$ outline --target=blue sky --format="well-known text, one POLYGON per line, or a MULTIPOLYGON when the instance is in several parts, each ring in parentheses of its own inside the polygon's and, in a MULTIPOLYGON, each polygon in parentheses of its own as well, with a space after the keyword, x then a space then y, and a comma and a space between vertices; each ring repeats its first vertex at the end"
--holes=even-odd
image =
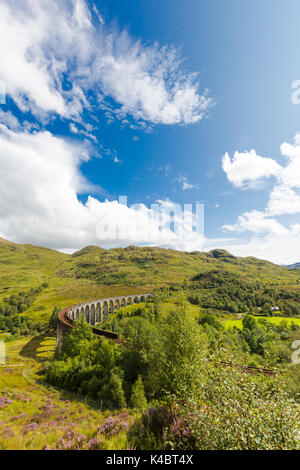
POLYGON ((298 55, 300 7, 298 0, 225 0, 135 0, 125 1, 43 0, 27 0, 23 2, 2 0, 0 4, 0 80, 6 89, 6 104, 0 105, 0 235, 13 241, 35 243, 70 252, 90 243, 106 247, 130 244, 153 244, 185 250, 223 248, 242 256, 255 256, 281 263, 300 261, 300 136, 300 106, 297 102, 299 84, 292 85, 300 76, 298 55), (138 236, 112 237, 102 240, 98 229, 116 217, 126 218, 133 228, 136 219, 143 227, 151 217, 150 205, 158 201, 164 207, 202 202, 205 206, 205 241, 199 236, 186 238, 184 229, 168 243, 168 234, 160 240, 153 240, 140 231, 138 236), (127 195, 129 204, 141 203, 141 207, 126 211, 117 203, 119 195, 127 195))

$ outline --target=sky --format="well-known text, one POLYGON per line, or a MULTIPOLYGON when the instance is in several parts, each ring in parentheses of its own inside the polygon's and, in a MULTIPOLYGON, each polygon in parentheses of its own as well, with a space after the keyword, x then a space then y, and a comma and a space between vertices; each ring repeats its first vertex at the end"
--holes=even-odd
POLYGON ((223 248, 238 256, 253 256, 281 264, 300 262, 300 74, 298 53, 300 41, 300 6, 298 0, 157 0, 30 0, 0 0, 0 236, 18 243, 31 243, 71 253, 89 244, 106 248, 131 245, 154 245, 188 251, 223 248), (196 230, 195 207, 204 204, 204 230, 196 230))

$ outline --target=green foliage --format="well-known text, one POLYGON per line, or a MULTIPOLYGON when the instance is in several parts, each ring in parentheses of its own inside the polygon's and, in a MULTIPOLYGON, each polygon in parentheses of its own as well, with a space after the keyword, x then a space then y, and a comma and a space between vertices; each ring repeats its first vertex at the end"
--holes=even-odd
POLYGON ((99 397, 104 400, 108 407, 121 409, 126 407, 126 401, 124 392, 123 387, 123 382, 120 376, 116 373, 112 373, 107 384, 105 384, 99 393, 99 397))
POLYGON ((233 449, 246 450, 267 449, 265 450, 294 449, 298 448, 297 437, 299 430, 299 407, 285 394, 283 382, 246 375, 237 368, 221 366, 222 362, 233 360, 227 355, 222 354, 217 356, 202 369, 198 381, 202 384, 199 388, 182 387, 182 395, 169 397, 170 408, 161 426, 155 431, 153 425, 153 420, 149 419, 149 409, 131 430, 130 437, 133 447, 140 449, 213 450, 229 450, 233 449))
POLYGON ((34 322, 28 315, 19 315, 24 312, 31 306, 35 299, 42 291, 48 285, 45 283, 37 288, 32 288, 27 292, 23 292, 23 291, 5 298, 3 303, 0 306, 0 330, 6 331, 15 334, 33 334, 38 331, 42 331, 44 327, 43 323, 34 322))
POLYGON ((7 316, 15 315, 23 312, 31 306, 38 294, 42 291, 44 287, 47 287, 47 284, 44 284, 37 288, 32 288, 27 292, 19 292, 18 294, 14 294, 4 299, 4 303, 0 304, 0 315, 7 316))
POLYGON ((49 328, 53 330, 56 330, 57 328, 58 315, 60 311, 60 308, 56 307, 54 307, 52 314, 49 320, 49 328))
POLYGON ((209 325, 218 330, 223 330, 224 328, 221 322, 216 319, 213 315, 207 314, 202 316, 198 319, 198 323, 201 325, 209 325))
POLYGON ((190 283, 183 284, 182 288, 188 292, 188 299, 192 304, 201 306, 206 309, 213 309, 221 311, 233 313, 243 312, 260 312, 260 314, 273 315, 272 307, 278 307, 283 314, 288 316, 293 315, 295 316, 300 315, 300 294, 298 290, 293 290, 289 288, 278 288, 277 285, 270 285, 257 280, 246 278, 241 274, 219 269, 197 275, 192 278, 190 283))
POLYGON ((77 391, 83 395, 89 395, 103 403, 107 408, 121 408, 127 405, 123 388, 122 372, 119 367, 120 357, 120 347, 115 345, 114 343, 103 338, 97 339, 93 334, 91 327, 82 315, 78 320, 74 322, 74 327, 70 333, 64 340, 62 353, 55 358, 49 365, 46 371, 46 378, 51 383, 72 391, 77 391))
POLYGON ((203 357, 202 352, 204 347, 200 347, 205 343, 205 338, 196 322, 187 315, 184 305, 182 307, 172 311, 167 317, 160 320, 158 324, 158 335, 159 341, 156 348, 152 352, 150 359, 151 377, 155 396, 166 396, 169 394, 180 394, 183 384, 185 384, 193 389, 199 386, 197 379, 202 365, 203 357))
POLYGON ((88 358, 90 352, 93 348, 97 340, 92 331, 92 327, 88 324, 84 316, 80 316, 78 320, 74 322, 74 327, 69 335, 65 339, 63 345, 63 356, 73 357, 80 356, 83 358, 88 358))
POLYGON ((139 375, 136 381, 133 385, 132 388, 132 392, 130 402, 132 408, 135 408, 139 410, 142 410, 146 409, 147 405, 147 400, 145 396, 144 388, 142 379, 141 375, 139 375))

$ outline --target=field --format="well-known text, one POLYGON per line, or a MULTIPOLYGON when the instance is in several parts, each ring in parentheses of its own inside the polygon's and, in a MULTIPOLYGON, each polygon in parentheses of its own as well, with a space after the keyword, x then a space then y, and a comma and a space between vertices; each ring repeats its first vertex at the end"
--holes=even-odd
POLYGON ((23 338, 6 343, 7 349, 7 366, 0 366, 0 450, 10 450, 43 449, 47 446, 52 448, 58 445, 63 449, 91 448, 97 443, 101 442, 102 449, 126 449, 128 445, 125 431, 133 417, 124 410, 114 413, 108 411, 101 411, 101 404, 85 397, 68 393, 45 384, 41 378, 39 371, 44 361, 48 359, 53 353, 55 345, 55 338, 43 335, 33 338, 23 338), (104 432, 100 425, 107 424, 120 428, 120 432, 114 433, 104 432))
MULTIPOLYGON (((293 322, 295 324, 300 326, 300 318, 293 318, 274 316, 272 317, 258 316, 253 317, 257 320, 261 319, 265 319, 269 322, 275 324, 279 324, 284 321, 289 325, 293 322)), ((224 325, 226 329, 232 328, 235 327, 241 329, 242 329, 242 320, 240 319, 223 319, 222 322, 224 325)))

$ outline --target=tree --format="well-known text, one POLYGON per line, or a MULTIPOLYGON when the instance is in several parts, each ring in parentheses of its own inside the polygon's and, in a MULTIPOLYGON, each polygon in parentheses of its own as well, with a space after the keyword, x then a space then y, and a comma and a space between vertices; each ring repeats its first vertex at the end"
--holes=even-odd
POLYGON ((92 328, 87 322, 85 318, 82 315, 79 319, 74 322, 74 327, 69 335, 65 337, 63 345, 63 354, 69 357, 81 356, 81 358, 86 359, 90 359, 93 349, 94 345, 97 340, 93 333, 92 328))
POLYGON ((186 306, 183 305, 175 310, 171 311, 168 316, 164 318, 159 322, 157 335, 159 340, 150 357, 151 363, 148 380, 151 380, 151 387, 155 395, 159 397, 165 395, 167 398, 170 394, 181 395, 188 388, 197 388, 199 385, 199 373, 202 367, 203 361, 203 357, 206 351, 207 341, 200 327, 195 320, 191 319, 186 311, 186 306))
POLYGON ((142 378, 139 374, 138 378, 132 387, 132 392, 130 402, 132 407, 142 411, 143 410, 147 407, 147 401, 145 396, 143 383, 142 378))
POLYGON ((100 399, 103 399, 107 406, 114 408, 115 407, 121 409, 126 407, 126 401, 124 392, 123 387, 122 380, 116 372, 112 372, 111 376, 107 384, 104 385, 98 395, 100 399))
POLYGON ((54 307, 52 314, 49 321, 49 328, 55 330, 57 329, 58 314, 60 311, 61 310, 57 307, 54 307))
POLYGON ((252 330, 256 328, 258 326, 256 321, 254 317, 250 315, 245 315, 242 320, 242 324, 244 329, 252 330))

